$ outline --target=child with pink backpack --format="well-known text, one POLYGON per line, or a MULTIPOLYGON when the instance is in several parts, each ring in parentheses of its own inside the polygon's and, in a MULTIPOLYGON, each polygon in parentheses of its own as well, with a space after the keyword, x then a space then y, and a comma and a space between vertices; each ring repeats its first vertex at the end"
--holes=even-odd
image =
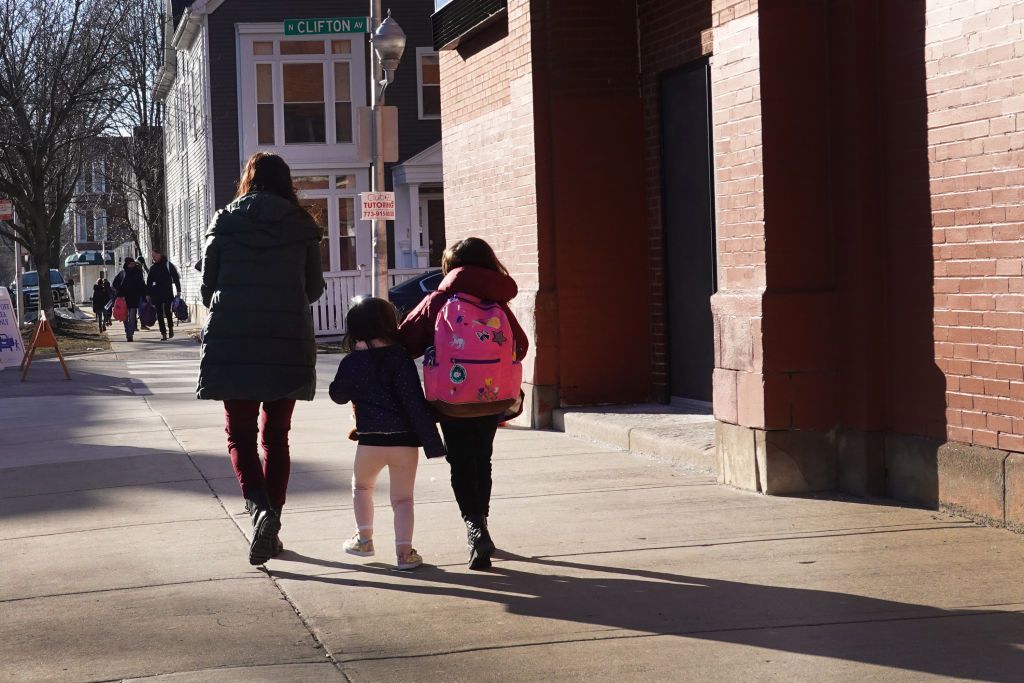
POLYGON ((431 293, 409 314, 399 328, 401 342, 413 357, 423 356, 425 397, 439 415, 451 472, 451 484, 466 527, 470 569, 487 569, 496 548, 489 532, 488 521, 491 492, 493 443, 498 424, 520 405, 521 362, 528 349, 528 339, 507 304, 519 292, 516 284, 485 240, 471 237, 452 244, 442 256, 442 272, 446 275, 437 292, 431 293))

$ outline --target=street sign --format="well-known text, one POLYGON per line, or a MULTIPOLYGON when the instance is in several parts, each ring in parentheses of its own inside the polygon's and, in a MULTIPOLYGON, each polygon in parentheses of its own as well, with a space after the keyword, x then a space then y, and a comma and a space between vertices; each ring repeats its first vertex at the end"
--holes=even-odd
POLYGON ((333 18, 319 18, 285 19, 284 24, 284 32, 286 36, 327 35, 334 34, 367 33, 369 24, 368 17, 335 17, 333 18))
POLYGON ((377 193, 366 192, 360 193, 361 205, 361 220, 396 220, 395 197, 395 192, 379 192, 377 193))
POLYGON ((13 205, 13 201, 8 199, 0 199, 0 220, 8 221, 12 221, 14 216, 13 213, 14 210, 13 205))

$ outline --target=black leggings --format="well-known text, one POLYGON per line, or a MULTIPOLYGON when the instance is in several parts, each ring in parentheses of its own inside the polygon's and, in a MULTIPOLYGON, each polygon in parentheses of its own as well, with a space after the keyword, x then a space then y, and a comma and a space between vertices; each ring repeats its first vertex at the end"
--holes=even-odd
POLYGON ((500 416, 486 416, 477 418, 454 418, 440 423, 447 451, 447 459, 451 468, 451 484, 463 518, 477 515, 488 516, 492 484, 492 467, 491 462, 494 440, 500 416))

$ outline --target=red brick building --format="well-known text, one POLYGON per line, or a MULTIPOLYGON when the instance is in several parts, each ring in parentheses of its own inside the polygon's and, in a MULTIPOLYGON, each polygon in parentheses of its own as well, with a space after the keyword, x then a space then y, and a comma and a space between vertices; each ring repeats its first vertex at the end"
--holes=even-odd
POLYGON ((861 495, 886 495, 928 505, 949 504, 1008 524, 1024 524, 1024 6, 1012 0, 614 0, 603 1, 451 0, 435 13, 435 33, 441 52, 443 141, 448 239, 479 234, 492 242, 521 285, 514 308, 536 343, 527 366, 534 424, 544 424, 554 406, 713 398, 723 482, 770 493, 839 489, 861 495))

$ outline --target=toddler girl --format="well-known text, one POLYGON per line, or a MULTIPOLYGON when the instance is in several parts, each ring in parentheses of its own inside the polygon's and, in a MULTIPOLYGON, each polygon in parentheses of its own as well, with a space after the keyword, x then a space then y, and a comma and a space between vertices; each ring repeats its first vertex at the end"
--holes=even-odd
POLYGON ((356 298, 346 318, 347 331, 344 346, 350 353, 341 362, 329 390, 331 398, 338 404, 353 401, 356 420, 355 438, 358 442, 352 481, 354 510, 357 526, 356 533, 343 546, 347 553, 365 557, 374 555, 373 534, 373 491, 377 477, 385 465, 389 471, 391 504, 394 516, 397 569, 414 569, 422 564, 422 559, 412 546, 414 520, 413 493, 417 464, 418 447, 422 446, 428 458, 445 456, 445 452, 430 408, 425 400, 414 362, 398 342, 398 318, 394 306, 381 298, 356 298))

